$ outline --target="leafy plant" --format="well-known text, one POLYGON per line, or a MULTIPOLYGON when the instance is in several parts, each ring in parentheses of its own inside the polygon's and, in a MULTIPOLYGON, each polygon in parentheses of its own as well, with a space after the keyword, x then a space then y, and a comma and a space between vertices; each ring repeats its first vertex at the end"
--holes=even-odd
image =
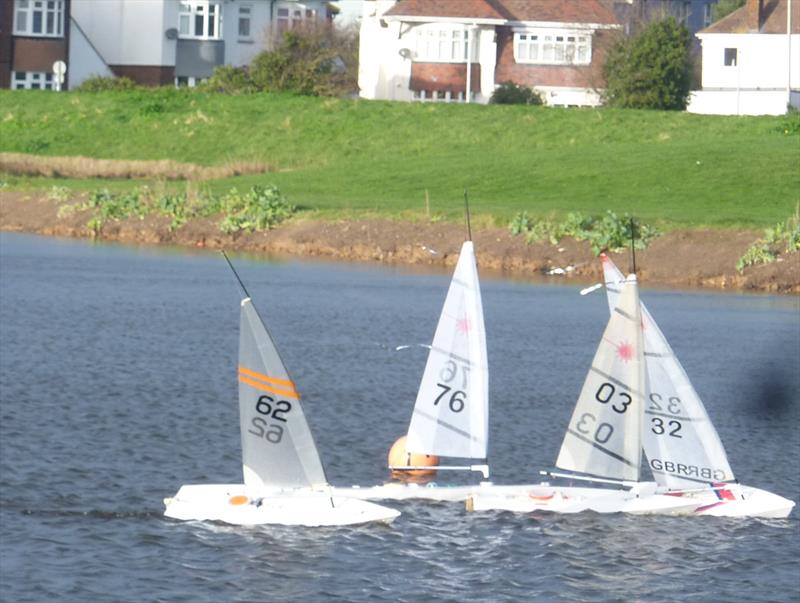
POLYGON ((543 101, 542 96, 537 92, 529 87, 518 85, 510 81, 502 83, 496 87, 490 98, 489 102, 495 104, 513 104, 542 105, 543 101))
POLYGON ((249 231, 270 229, 290 217, 297 209, 287 201, 275 186, 266 186, 254 185, 247 193, 241 194, 234 188, 221 199, 221 209, 225 216, 220 225, 221 230, 228 234, 242 230, 249 231))
POLYGON ((588 240, 595 255, 605 250, 616 251, 628 249, 633 235, 636 248, 645 248, 659 233, 655 227, 644 223, 634 221, 627 213, 622 218, 609 209, 604 216, 597 217, 587 216, 577 212, 570 212, 561 223, 550 220, 533 220, 528 217, 527 212, 518 213, 509 225, 513 235, 525 233, 527 242, 547 240, 555 246, 564 237, 569 236, 579 241, 588 240))
POLYGON ((230 65, 222 65, 215 68, 210 78, 202 82, 197 88, 199 91, 232 94, 248 94, 258 91, 250 76, 247 68, 230 65))
POLYGON ((742 273, 745 267, 757 264, 766 264, 776 261, 776 256, 769 248, 768 244, 762 240, 759 240, 754 243, 737 262, 736 268, 739 273, 742 273))
POLYGON ((69 188, 64 186, 57 186, 53 185, 50 189, 47 194, 47 198, 51 200, 60 202, 64 202, 68 200, 71 192, 69 188))
POLYGON ((608 106, 627 108, 641 108, 683 111, 686 107, 689 98, 691 71, 690 38, 688 29, 671 17, 648 24, 638 33, 629 37, 622 37, 610 48, 603 70, 607 83, 604 98, 608 106))
POLYGON ((510 232, 514 237, 522 233, 529 232, 532 224, 527 212, 523 211, 516 214, 509 225, 510 232))
POLYGON ((796 252, 800 250, 800 204, 798 204, 795 214, 786 220, 765 229, 763 238, 757 239, 737 262, 736 268, 741 274, 745 267, 761 263, 765 264, 775 261, 778 257, 780 247, 787 254, 796 252))
POLYGON ((75 89, 80 92, 87 92, 92 93, 108 91, 121 91, 132 90, 137 87, 136 83, 131 79, 127 77, 116 77, 96 76, 85 80, 75 89))

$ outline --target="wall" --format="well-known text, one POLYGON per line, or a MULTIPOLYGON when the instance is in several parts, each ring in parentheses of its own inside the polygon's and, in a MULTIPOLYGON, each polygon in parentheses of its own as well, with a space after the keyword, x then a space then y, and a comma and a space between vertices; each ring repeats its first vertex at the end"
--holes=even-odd
MULTIPOLYGON (((787 112, 788 96, 786 90, 733 90, 693 91, 690 96, 687 111, 691 113, 725 115, 782 115, 787 112)), ((796 109, 800 109, 800 93, 793 92, 791 96, 791 104, 796 109)))
POLYGON ((68 65, 69 87, 74 88, 90 77, 98 76, 111 77, 113 73, 73 19, 70 19, 69 61, 68 65))
POLYGON ((72 16, 107 64, 112 65, 166 66, 175 64, 175 41, 166 39, 165 30, 178 27, 178 3, 161 0, 138 0, 134 1, 114 0, 72 0, 72 16))
MULTIPOLYGON (((769 88, 786 89, 789 76, 789 36, 778 34, 700 34, 703 53, 702 80, 703 89, 769 88), (724 66, 724 52, 725 48, 739 48, 738 66, 724 66)), ((791 37, 792 50, 791 89, 800 89, 800 35, 794 33, 791 37)))

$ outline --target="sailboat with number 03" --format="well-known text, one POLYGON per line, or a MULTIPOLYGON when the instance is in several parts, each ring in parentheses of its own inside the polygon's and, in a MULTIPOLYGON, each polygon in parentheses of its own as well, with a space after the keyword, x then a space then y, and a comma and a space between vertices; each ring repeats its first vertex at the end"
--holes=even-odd
POLYGON ((636 278, 632 275, 625 279, 607 257, 602 256, 611 316, 586 379, 555 465, 571 473, 542 472, 549 476, 591 482, 593 487, 555 486, 545 482, 523 494, 477 493, 467 500, 467 509, 475 511, 497 509, 525 512, 544 510, 563 513, 586 511, 646 514, 741 516, 777 518, 787 517, 795 503, 766 491, 730 483, 734 479, 721 443, 699 399, 666 340, 639 299, 636 278), (656 481, 639 481, 642 448, 646 454, 656 481))
POLYGON ((271 524, 314 527, 319 526, 339 526, 377 522, 389 523, 399 515, 398 511, 365 501, 335 496, 327 481, 320 457, 300 402, 300 396, 281 359, 274 343, 237 274, 237 278, 245 296, 241 303, 238 380, 239 384, 239 404, 244 484, 183 485, 174 497, 165 499, 165 516, 180 520, 206 520, 242 525, 271 524))

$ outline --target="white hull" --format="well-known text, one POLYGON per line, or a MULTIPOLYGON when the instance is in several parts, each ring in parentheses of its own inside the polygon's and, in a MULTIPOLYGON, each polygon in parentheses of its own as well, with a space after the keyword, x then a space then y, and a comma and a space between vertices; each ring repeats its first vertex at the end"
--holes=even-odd
POLYGON ((217 484, 213 485, 183 485, 174 497, 165 499, 165 516, 183 521, 216 521, 237 525, 262 525, 266 524, 309 527, 354 525, 375 522, 389 523, 401 514, 397 511, 351 497, 343 498, 326 490, 320 491, 308 489, 282 490, 254 490, 240 484, 217 484))
POLYGON ((722 499, 712 490, 689 492, 678 495, 655 492, 654 484, 647 483, 631 490, 553 486, 546 484, 530 487, 524 491, 504 493, 493 491, 478 491, 467 499, 467 510, 475 511, 502 510, 523 513, 538 511, 548 511, 558 513, 576 513, 586 511, 605 513, 654 514, 659 515, 710 515, 722 517, 786 518, 794 506, 792 501, 766 491, 745 486, 731 486, 732 500, 722 499))
POLYGON ((529 490, 536 487, 535 485, 499 485, 488 482, 484 482, 478 485, 454 486, 431 486, 412 483, 390 483, 368 487, 355 486, 349 487, 336 487, 332 489, 336 496, 352 498, 363 500, 388 501, 423 500, 446 502, 465 502, 471 497, 479 494, 483 495, 502 496, 526 495, 529 490))

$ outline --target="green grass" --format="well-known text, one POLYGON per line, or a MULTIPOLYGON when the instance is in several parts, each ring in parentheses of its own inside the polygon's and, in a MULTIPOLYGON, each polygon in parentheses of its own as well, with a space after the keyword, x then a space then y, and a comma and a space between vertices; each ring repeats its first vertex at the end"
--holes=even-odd
MULTIPOLYGON (((233 97, 165 89, 95 94, 0 91, 0 151, 116 159, 165 159, 209 165, 256 160, 280 167, 279 173, 231 178, 207 183, 214 192, 222 193, 235 186, 242 190, 256 184, 274 183, 292 203, 325 217, 374 213, 411 218, 424 217, 426 189, 432 213, 450 220, 460 216, 464 189, 469 188, 471 207, 486 220, 504 225, 520 210, 536 216, 562 216, 571 210, 600 215, 608 209, 670 226, 694 225, 762 227, 787 218, 800 200, 800 114, 778 117, 728 117, 652 111, 555 109, 543 107, 422 104, 342 100, 267 94, 233 97)), ((86 191, 106 187, 117 191, 140 183, 0 176, 10 188, 49 188, 55 184, 86 191)), ((186 185, 169 185, 178 191, 186 185)))

